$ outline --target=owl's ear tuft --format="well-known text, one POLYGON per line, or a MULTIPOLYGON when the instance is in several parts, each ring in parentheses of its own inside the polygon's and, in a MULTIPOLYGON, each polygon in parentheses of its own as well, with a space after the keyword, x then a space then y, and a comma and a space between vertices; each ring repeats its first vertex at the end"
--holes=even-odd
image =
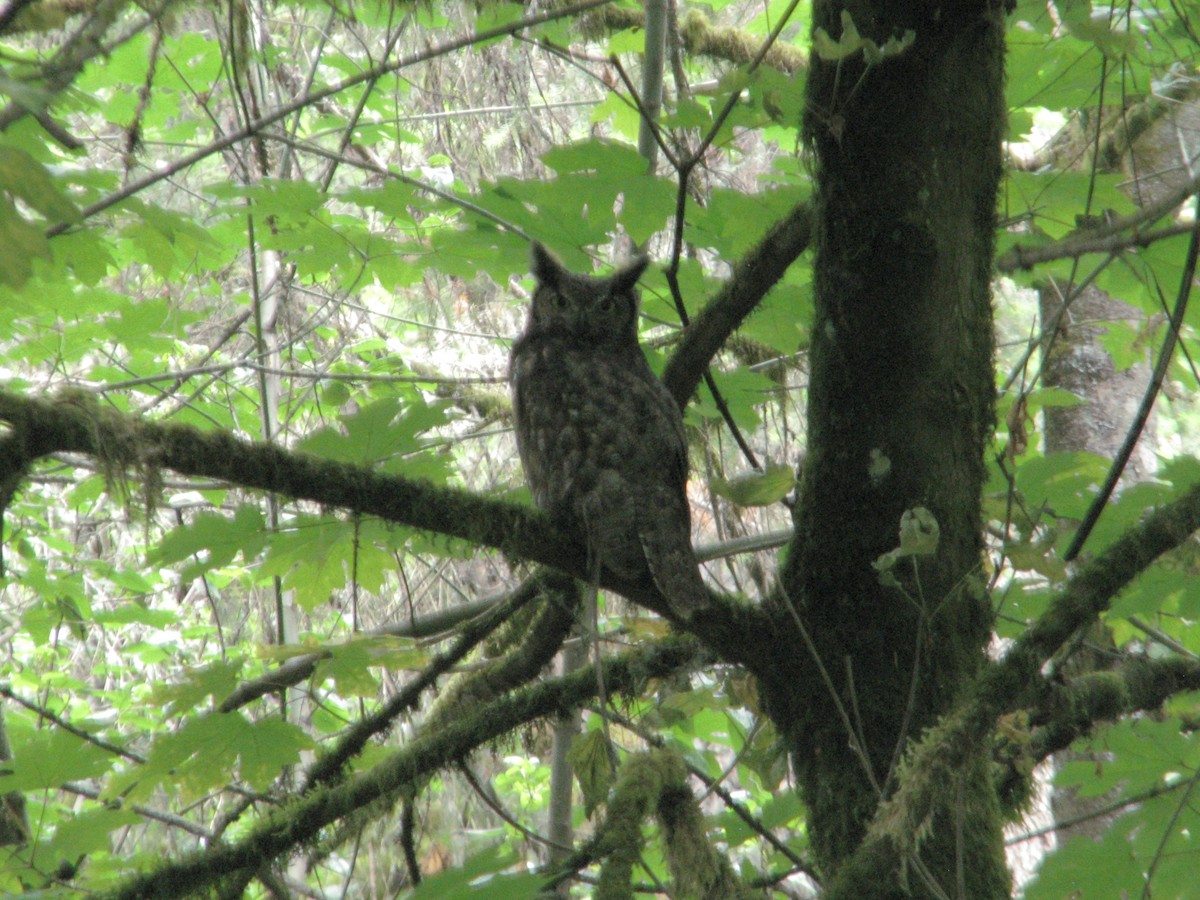
POLYGON ((612 285, 614 293, 631 291, 649 264, 649 257, 645 255, 638 255, 617 270, 612 277, 612 285))
POLYGON ((566 271, 560 261, 540 242, 534 241, 531 246, 531 259, 530 270, 537 280, 541 283, 557 287, 566 271))

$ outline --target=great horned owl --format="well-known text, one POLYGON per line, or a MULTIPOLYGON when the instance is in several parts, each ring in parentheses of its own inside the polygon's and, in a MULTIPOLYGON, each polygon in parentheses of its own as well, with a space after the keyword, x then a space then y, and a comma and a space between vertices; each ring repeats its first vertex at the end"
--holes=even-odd
POLYGON ((638 297, 634 286, 649 262, 641 256, 606 278, 587 277, 569 272, 544 246, 533 244, 532 270, 537 282, 524 332, 513 345, 510 364, 518 449, 536 505, 586 538, 590 564, 634 581, 649 575, 677 614, 687 618, 703 603, 706 593, 690 543, 690 514, 685 494, 687 451, 680 410, 648 366, 637 341, 638 297))

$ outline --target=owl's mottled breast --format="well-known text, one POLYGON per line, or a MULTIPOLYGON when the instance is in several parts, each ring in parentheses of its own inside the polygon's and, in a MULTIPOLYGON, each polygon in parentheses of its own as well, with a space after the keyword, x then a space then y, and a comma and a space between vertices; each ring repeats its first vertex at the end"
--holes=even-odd
POLYGON ((511 375, 513 386, 518 447, 536 504, 556 516, 578 514, 571 506, 572 499, 597 490, 606 470, 643 476, 655 474, 682 487, 686 476, 686 446, 677 406, 636 349, 639 357, 604 358, 582 353, 568 341, 556 337, 532 335, 514 347, 511 375))
POLYGON ((687 472, 686 443, 680 412, 671 396, 650 369, 637 341, 637 281, 647 262, 642 257, 604 279, 571 273, 540 245, 534 245, 533 270, 537 282, 524 332, 513 346, 510 368, 518 449, 536 505, 586 539, 591 564, 635 581, 649 575, 679 613, 686 615, 705 601, 705 591, 690 544, 690 517, 685 491, 687 472))

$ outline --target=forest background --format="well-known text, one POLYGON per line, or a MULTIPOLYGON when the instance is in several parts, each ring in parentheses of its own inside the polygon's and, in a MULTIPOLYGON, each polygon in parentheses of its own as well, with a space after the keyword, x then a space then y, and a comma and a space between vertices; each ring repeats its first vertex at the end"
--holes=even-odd
POLYGON ((1200 768, 1200 560, 1194 307, 1198 4, 1185 2, 759 2, 405 3, 10 0, 0 7, 0 495, 3 511, 0 892, 48 897, 494 897, 654 895, 684 897, 1197 897, 1200 768), (642 346, 683 408, 693 463, 688 496, 713 605, 694 621, 678 622, 652 585, 603 580, 598 598, 567 577, 588 574, 581 543, 533 512, 516 460, 505 378, 508 348, 525 315, 529 239, 543 240, 574 270, 603 272, 641 247, 655 260, 643 278, 642 346))

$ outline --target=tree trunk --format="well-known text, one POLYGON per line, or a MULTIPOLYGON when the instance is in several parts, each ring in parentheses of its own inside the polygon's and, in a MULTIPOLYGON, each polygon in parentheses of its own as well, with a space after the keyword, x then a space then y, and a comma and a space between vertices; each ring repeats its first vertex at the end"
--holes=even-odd
MULTIPOLYGON (((1045 409, 1045 448, 1047 453, 1087 451, 1113 460, 1117 455, 1151 378, 1149 357, 1127 370, 1119 370, 1103 343, 1104 322, 1142 319, 1140 311, 1092 286, 1085 287, 1064 311, 1063 300, 1073 288, 1052 279, 1039 290, 1039 309, 1043 328, 1053 336, 1047 343, 1043 380, 1046 386, 1068 389, 1083 402, 1078 406, 1045 409)), ((1122 790, 1116 787, 1102 794, 1081 796, 1076 788, 1054 788, 1049 795, 1054 823, 1063 823, 1054 836, 1060 846, 1081 833, 1100 841, 1119 813, 1098 814, 1118 797, 1122 790)), ((1086 672, 1105 669, 1118 662, 1110 630, 1100 621, 1089 629, 1088 639, 1066 664, 1065 674, 1073 677, 1086 672)), ((1140 443, 1122 477, 1121 487, 1147 479, 1153 472, 1154 459, 1149 440, 1140 443)), ((1093 755, 1070 749, 1053 754, 1054 768, 1093 755)))
POLYGON ((916 36, 898 55, 869 66, 862 51, 835 61, 814 54, 808 81, 806 127, 816 153, 818 230, 814 274, 816 312, 811 353, 808 451, 775 635, 792 646, 777 655, 792 662, 764 683, 764 696, 786 733, 806 803, 813 848, 832 897, 1008 897, 1010 883, 1003 859, 1000 817, 981 748, 977 766, 949 784, 916 859, 877 858, 840 871, 859 843, 881 797, 891 794, 903 745, 934 723, 983 663, 991 623, 983 573, 980 507, 984 451, 993 419, 992 319, 990 287, 995 201, 1001 171, 1003 30, 1000 11, 988 3, 828 3, 816 4, 813 27, 844 41, 843 10, 849 10, 859 34, 879 47, 911 30, 916 36), (940 534, 933 552, 898 557, 884 573, 873 564, 901 545, 901 516, 921 509, 907 518, 915 550, 931 550, 933 530, 940 534), (798 633, 788 598, 813 643, 798 633))
MULTIPOLYGON (((1080 406, 1048 408, 1045 412, 1045 444, 1047 452, 1088 451, 1112 460, 1118 455, 1151 380, 1152 362, 1148 349, 1136 364, 1120 370, 1104 343, 1108 324, 1124 322, 1144 329, 1145 312, 1088 284, 1064 311, 1063 303, 1074 287, 1051 278, 1040 290, 1039 303, 1042 326, 1049 334, 1043 379, 1048 386, 1067 388, 1083 401, 1080 406)), ((1158 202, 1182 186, 1194 170, 1195 151, 1189 151, 1185 137, 1200 121, 1200 109, 1193 97, 1180 96, 1178 105, 1165 107, 1174 113, 1166 116, 1156 97, 1152 108, 1117 121, 1137 120, 1142 129, 1120 158, 1100 154, 1106 171, 1125 170, 1132 178, 1125 191, 1141 208, 1158 202)), ((1099 814, 1121 794, 1118 787, 1099 795, 1081 795, 1076 788, 1053 788, 1050 799, 1059 846, 1080 834, 1100 841, 1123 810, 1099 814)), ((1112 634, 1102 622, 1095 624, 1084 647, 1068 663, 1071 673, 1103 669, 1114 663, 1112 634)), ((1154 447, 1155 415, 1151 415, 1118 484, 1118 490, 1152 478, 1156 467, 1154 447)), ((1056 162, 1065 169, 1077 158, 1078 125, 1065 130, 1072 137, 1061 144, 1073 153, 1058 152, 1056 162)), ((1091 754, 1070 749, 1054 754, 1055 769, 1091 754)), ((1083 140, 1090 143, 1094 136, 1085 132, 1083 140)))

